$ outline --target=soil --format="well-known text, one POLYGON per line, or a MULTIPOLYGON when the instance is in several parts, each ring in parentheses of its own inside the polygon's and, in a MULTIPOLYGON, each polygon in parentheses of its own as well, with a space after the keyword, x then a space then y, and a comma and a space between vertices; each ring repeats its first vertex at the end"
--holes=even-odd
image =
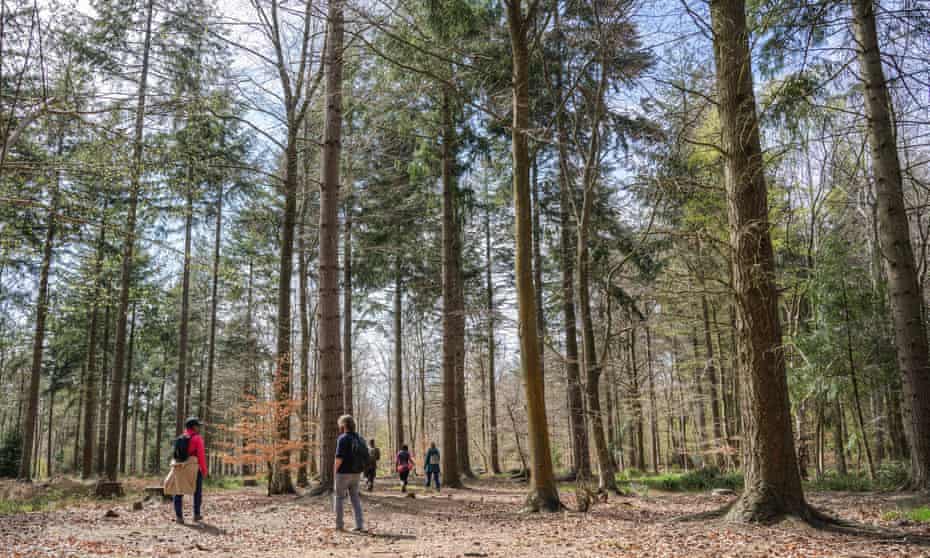
MULTIPOLYGON (((598 556, 727 557, 799 557, 820 556, 871 557, 930 557, 930 524, 884 521, 883 513, 926 503, 927 499, 903 493, 812 493, 807 498, 817 508, 843 520, 872 528, 869 533, 853 534, 813 528, 792 519, 768 526, 740 525, 717 520, 677 521, 683 516, 716 510, 731 502, 735 496, 704 493, 650 493, 627 497, 611 497, 607 503, 598 502, 589 513, 521 514, 524 485, 505 480, 481 480, 462 490, 444 490, 440 495, 414 487, 414 499, 401 494, 393 481, 381 481, 374 492, 362 495, 368 534, 335 531, 330 499, 305 496, 266 497, 261 487, 205 492, 203 524, 192 523, 189 497, 184 499, 188 524, 174 524, 172 505, 152 499, 133 512, 133 501, 86 501, 55 510, 0 516, 0 555, 15 557, 31 556, 78 557, 115 556, 222 556, 256 558, 352 556, 458 557, 594 557, 598 556)), ((571 487, 562 488, 563 502, 573 506, 571 487)))

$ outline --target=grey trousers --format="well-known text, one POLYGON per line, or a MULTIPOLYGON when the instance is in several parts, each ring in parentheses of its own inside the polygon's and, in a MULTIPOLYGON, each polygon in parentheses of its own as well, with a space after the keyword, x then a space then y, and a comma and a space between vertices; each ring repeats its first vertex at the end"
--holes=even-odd
POLYGON ((355 525, 357 529, 364 529, 363 516, 359 492, 360 478, 360 474, 340 474, 336 473, 334 483, 334 509, 336 517, 336 527, 340 529, 344 527, 344 504, 348 493, 354 513, 355 525))

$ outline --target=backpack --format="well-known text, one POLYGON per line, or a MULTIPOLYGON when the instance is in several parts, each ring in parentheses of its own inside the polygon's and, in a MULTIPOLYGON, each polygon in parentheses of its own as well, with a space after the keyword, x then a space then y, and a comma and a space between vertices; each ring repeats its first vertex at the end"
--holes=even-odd
POLYGON ((381 456, 380 452, 380 448, 374 447, 375 448, 370 448, 369 453, 369 458, 368 463, 369 467, 376 467, 379 460, 380 460, 381 456))
POLYGON ((370 454, 366 444, 358 435, 353 433, 351 437, 352 458, 350 472, 353 473, 359 473, 363 472, 370 461, 370 454))
POLYGON ((410 457, 410 453, 403 451, 399 451, 396 457, 396 468, 399 473, 403 473, 407 472, 411 470, 410 457))
POLYGON ((180 463, 187 461, 189 454, 189 450, 190 436, 183 434, 174 440, 173 447, 173 458, 175 462, 180 463))

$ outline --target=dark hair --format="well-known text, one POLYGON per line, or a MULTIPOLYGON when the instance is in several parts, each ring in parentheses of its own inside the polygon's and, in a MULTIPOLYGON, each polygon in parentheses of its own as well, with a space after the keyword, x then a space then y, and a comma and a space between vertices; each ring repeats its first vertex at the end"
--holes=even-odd
POLYGON ((375 439, 370 439, 369 442, 373 447, 376 444, 375 439))
POLYGON ((406 445, 402 445, 401 450, 404 451, 408 451, 408 446, 406 445))

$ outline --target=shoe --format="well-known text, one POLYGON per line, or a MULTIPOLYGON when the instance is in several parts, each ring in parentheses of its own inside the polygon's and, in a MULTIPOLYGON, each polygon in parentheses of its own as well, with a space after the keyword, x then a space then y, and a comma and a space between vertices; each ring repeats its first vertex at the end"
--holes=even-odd
POLYGON ((342 526, 336 526, 335 529, 336 532, 344 532, 345 530, 346 529, 342 526))
POLYGON ((181 525, 185 524, 185 521, 183 517, 176 517, 175 520, 176 523, 181 525))
POLYGON ((203 516, 201 515, 198 515, 194 516, 194 521, 197 522, 202 522, 203 520, 203 516))
POLYGON ((361 527, 356 527, 352 529, 353 534, 354 533, 365 533, 367 532, 365 528, 361 527))

